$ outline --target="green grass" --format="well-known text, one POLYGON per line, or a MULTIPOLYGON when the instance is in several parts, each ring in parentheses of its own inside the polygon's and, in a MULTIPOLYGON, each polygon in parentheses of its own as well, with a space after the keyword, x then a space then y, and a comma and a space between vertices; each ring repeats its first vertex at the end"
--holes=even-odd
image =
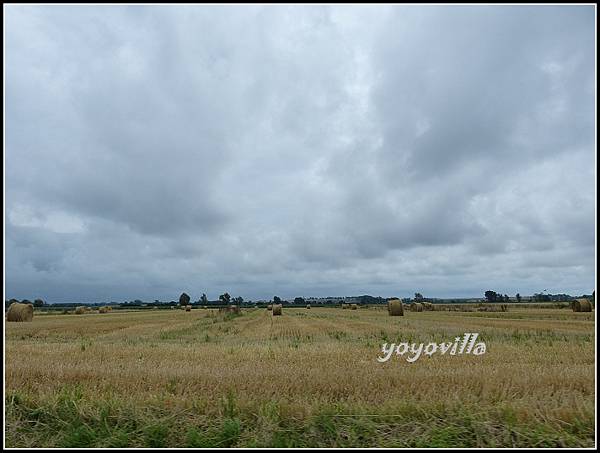
POLYGON ((181 408, 174 413, 172 409, 160 404, 144 407, 124 405, 115 400, 89 401, 83 400, 76 387, 72 387, 48 401, 33 401, 17 393, 7 395, 7 447, 26 447, 32 445, 45 445, 51 447, 198 447, 367 447, 375 445, 385 447, 590 447, 594 445, 594 414, 590 412, 573 424, 520 420, 511 408, 484 411, 465 405, 440 405, 428 407, 407 405, 398 406, 395 414, 378 414, 376 409, 365 415, 365 408, 341 404, 321 408, 315 413, 301 420, 291 416, 282 416, 278 404, 266 403, 259 411, 238 411, 233 395, 224 399, 220 417, 207 417, 192 407, 181 408))

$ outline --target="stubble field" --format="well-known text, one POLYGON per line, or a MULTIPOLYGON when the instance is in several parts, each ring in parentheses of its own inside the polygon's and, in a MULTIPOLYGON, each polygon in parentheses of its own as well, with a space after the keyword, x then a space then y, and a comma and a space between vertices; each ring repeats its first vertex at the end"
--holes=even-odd
POLYGON ((31 323, 5 323, 6 447, 359 447, 594 446, 594 313, 574 313, 569 310, 512 307, 508 312, 407 312, 404 317, 389 317, 384 307, 355 310, 343 310, 338 308, 284 309, 283 316, 273 317, 267 309, 243 309, 241 315, 221 314, 214 310, 175 310, 115 311, 104 314, 64 315, 36 315, 31 323), (485 355, 432 355, 410 363, 395 355, 386 363, 378 363, 382 343, 417 342, 448 342, 467 332, 477 332, 488 347, 485 355))

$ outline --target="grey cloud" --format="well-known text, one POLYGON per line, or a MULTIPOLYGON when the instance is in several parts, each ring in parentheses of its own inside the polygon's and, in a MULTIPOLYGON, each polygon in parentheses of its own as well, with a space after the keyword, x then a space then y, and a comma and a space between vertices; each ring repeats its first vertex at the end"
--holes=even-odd
POLYGON ((415 291, 441 296, 480 295, 488 288, 524 294, 551 287, 556 291, 589 292, 594 284, 595 210, 595 65, 594 8, 583 6, 566 7, 238 6, 12 6, 6 11, 6 296, 19 298, 43 296, 51 300, 157 298, 174 299, 180 291, 213 297, 226 290, 250 298, 280 296, 350 294, 409 295, 415 291))

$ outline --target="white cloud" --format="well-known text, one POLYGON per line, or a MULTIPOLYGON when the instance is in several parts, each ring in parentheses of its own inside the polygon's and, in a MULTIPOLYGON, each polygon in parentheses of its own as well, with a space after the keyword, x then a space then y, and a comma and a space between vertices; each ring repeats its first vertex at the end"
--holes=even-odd
POLYGON ((594 7, 534 7, 270 6, 84 7, 11 5, 6 11, 6 284, 8 297, 44 297, 48 300, 174 298, 180 291, 213 297, 226 290, 247 298, 334 294, 409 295, 415 291, 434 296, 481 295, 485 289, 524 294, 545 288, 578 293, 592 290, 595 272, 595 154, 594 7))

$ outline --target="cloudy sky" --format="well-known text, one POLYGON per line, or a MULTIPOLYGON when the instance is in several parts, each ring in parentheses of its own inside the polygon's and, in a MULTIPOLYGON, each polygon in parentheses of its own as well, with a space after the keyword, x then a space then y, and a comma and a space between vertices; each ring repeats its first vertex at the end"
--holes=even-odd
POLYGON ((185 289, 195 301, 204 291, 212 300, 225 291, 246 299, 365 294, 408 297, 416 291, 432 297, 482 296, 488 288, 512 295, 539 292, 591 293, 595 282, 595 11, 593 7, 403 7, 388 6, 179 6, 175 7, 5 6, 5 298, 43 298, 49 302, 175 299, 185 289))

